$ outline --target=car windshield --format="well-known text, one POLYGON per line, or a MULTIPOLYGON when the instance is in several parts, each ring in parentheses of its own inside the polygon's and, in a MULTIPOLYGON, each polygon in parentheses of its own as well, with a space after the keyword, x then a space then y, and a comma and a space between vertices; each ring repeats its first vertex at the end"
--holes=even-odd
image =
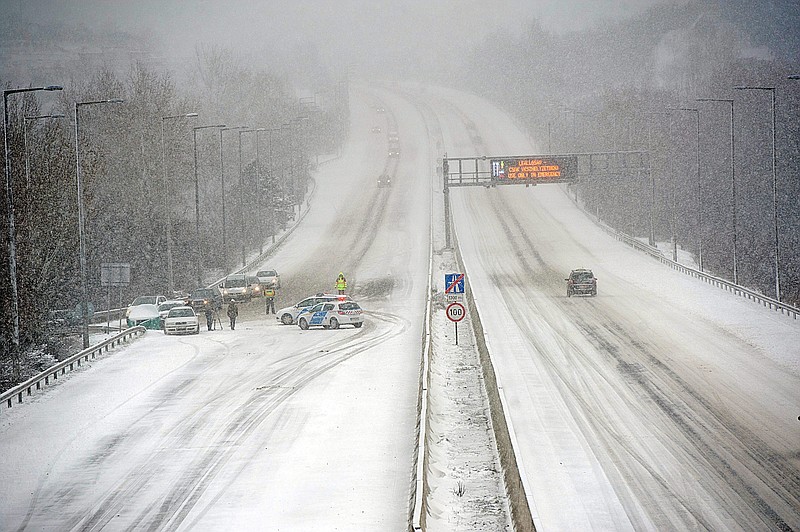
POLYGON ((238 278, 240 279, 227 279, 224 285, 228 288, 238 288, 245 287, 247 282, 243 279, 238 278))
POLYGON ((169 310, 174 307, 182 305, 184 303, 178 303, 174 302, 172 303, 163 303, 159 305, 158 310, 160 311, 164 311, 169 310))
POLYGON ((139 296, 133 301, 132 306, 135 306, 145 304, 157 304, 156 296, 139 296))
POLYGON ((192 293, 191 298, 196 299, 202 299, 207 297, 211 295, 212 293, 210 290, 206 289, 199 289, 201 290, 196 290, 192 293))
POLYGON ((190 308, 174 308, 170 310, 168 317, 190 317, 195 315, 193 310, 190 308))
POLYGON ((573 273, 573 279, 577 281, 588 281, 592 280, 593 276, 592 272, 587 272, 583 271, 585 272, 577 272, 573 273))
POLYGON ((345 310, 360 310, 360 306, 357 303, 353 302, 344 302, 339 304, 339 309, 344 311, 345 310))
POLYGON ((276 271, 272 270, 265 270, 263 271, 259 271, 257 274, 258 277, 273 277, 277 276, 277 275, 276 271))

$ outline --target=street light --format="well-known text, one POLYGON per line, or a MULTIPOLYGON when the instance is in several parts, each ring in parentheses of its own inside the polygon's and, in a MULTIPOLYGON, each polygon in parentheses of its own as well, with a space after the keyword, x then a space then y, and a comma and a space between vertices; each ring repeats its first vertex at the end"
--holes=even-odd
POLYGON ((223 252, 223 263, 225 266, 225 270, 227 274, 227 256, 226 215, 225 192, 224 166, 223 157, 223 138, 222 133, 226 131, 246 129, 250 126, 235 126, 233 127, 228 127, 220 128, 219 149, 222 200, 221 204, 222 212, 222 230, 223 252))
POLYGON ((165 126, 166 120, 182 118, 190 118, 199 117, 198 113, 193 112, 191 113, 181 114, 161 117, 162 162, 163 172, 162 190, 164 201, 164 207, 166 222, 166 254, 167 262, 168 292, 171 298, 174 291, 174 276, 172 252, 171 218, 168 201, 169 196, 168 177, 168 173, 166 161, 165 126))
POLYGON ((12 357, 15 378, 19 377, 20 368, 19 351, 20 344, 19 317, 19 308, 16 260, 16 235, 13 202, 13 186, 9 154, 8 136, 9 122, 7 101, 10 94, 23 92, 64 90, 61 86, 53 85, 43 87, 8 89, 3 90, 4 143, 5 169, 5 186, 7 215, 9 255, 9 272, 11 289, 12 339, 12 357))
POLYGON ((84 349, 89 347, 88 325, 89 321, 88 308, 88 294, 87 271, 85 241, 85 218, 83 196, 83 187, 80 160, 79 141, 79 108, 85 106, 113 103, 123 103, 123 99, 106 99, 102 100, 79 102, 75 102, 75 127, 76 149, 76 173, 78 216, 79 246, 80 272, 80 277, 82 297, 81 302, 82 325, 83 335, 83 345, 84 349))
POLYGON ((672 108, 673 111, 685 111, 695 113, 696 123, 696 165, 698 196, 698 221, 699 243, 699 263, 700 271, 704 272, 703 261, 703 247, 702 224, 702 191, 700 175, 700 127, 699 110, 694 108, 672 108))
POLYGON ((735 166, 735 147, 734 124, 734 99, 728 99, 704 98, 698 98, 697 101, 704 102, 717 102, 728 103, 730 106, 730 135, 731 151, 730 149, 731 165, 732 211, 733 247, 733 284, 738 284, 737 236, 737 216, 735 166))
POLYGON ((201 263, 202 253, 201 255, 200 230, 199 190, 199 184, 197 162, 197 151, 196 134, 198 130, 216 128, 225 128, 225 124, 207 125, 193 127, 193 142, 194 164, 195 196, 195 215, 196 237, 196 258, 195 263, 197 284, 198 288, 202 286, 201 263))
POLYGON ((777 183, 776 160, 776 114, 775 109, 776 91, 775 87, 747 86, 735 87, 736 90, 758 90, 771 92, 772 137, 772 162, 773 184, 773 206, 774 228, 775 264, 775 278, 776 300, 781 301, 779 258, 778 215, 777 210, 777 183))

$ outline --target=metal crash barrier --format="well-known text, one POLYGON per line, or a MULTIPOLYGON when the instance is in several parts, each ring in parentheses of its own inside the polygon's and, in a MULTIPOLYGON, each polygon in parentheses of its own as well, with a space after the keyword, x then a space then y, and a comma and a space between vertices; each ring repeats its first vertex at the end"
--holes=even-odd
POLYGON ((128 329, 98 344, 83 350, 58 363, 21 384, 7 391, 0 395, 0 402, 5 403, 8 408, 12 407, 15 395, 18 403, 22 403, 24 395, 31 396, 34 389, 41 390, 42 384, 49 385, 51 377, 55 381, 60 374, 64 375, 68 369, 72 372, 76 366, 80 368, 82 361, 86 362, 116 346, 134 337, 140 336, 147 331, 143 326, 137 326, 128 329))

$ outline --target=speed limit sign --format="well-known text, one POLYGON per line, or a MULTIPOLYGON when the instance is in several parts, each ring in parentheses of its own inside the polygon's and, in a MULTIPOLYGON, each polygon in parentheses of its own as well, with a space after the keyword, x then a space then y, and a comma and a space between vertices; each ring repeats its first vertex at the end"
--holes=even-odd
POLYGON ((458 322, 464 319, 465 315, 465 308, 463 304, 456 302, 449 304, 446 308, 446 314, 449 320, 454 322, 458 322))

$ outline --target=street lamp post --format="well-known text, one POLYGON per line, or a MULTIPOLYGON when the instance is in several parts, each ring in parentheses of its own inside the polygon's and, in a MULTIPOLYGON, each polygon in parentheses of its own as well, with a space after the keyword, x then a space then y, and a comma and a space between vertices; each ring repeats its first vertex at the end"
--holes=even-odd
POLYGON ((12 357, 15 377, 19 377, 20 369, 19 351, 20 343, 19 318, 19 307, 16 260, 16 234, 13 201, 13 182, 11 174, 9 151, 9 134, 8 95, 23 92, 63 90, 61 86, 52 85, 43 87, 10 89, 4 89, 3 95, 4 139, 5 173, 5 187, 7 214, 9 258, 9 273, 11 289, 12 339, 12 357))
POLYGON ((220 168, 221 182, 221 192, 222 198, 221 202, 222 216, 222 232, 223 254, 223 263, 225 266, 225 270, 227 274, 227 240, 226 217, 225 188, 224 168, 223 147, 223 137, 222 133, 225 131, 247 129, 249 126, 236 126, 232 127, 228 127, 220 128, 219 147, 220 168))
POLYGON ((196 250, 196 258, 195 263, 197 286, 200 287, 203 285, 202 280, 202 270, 201 263, 202 255, 201 251, 200 232, 199 184, 197 158, 197 148, 196 135, 198 130, 216 128, 220 129, 226 127, 225 123, 224 124, 212 125, 196 126, 192 128, 193 132, 194 175, 195 187, 195 216, 196 242, 195 246, 196 250))
POLYGON ((171 297, 174 292, 174 276, 172 252, 171 221, 171 217, 168 200, 169 196, 168 177, 168 173, 166 161, 165 126, 166 120, 182 118, 190 118, 199 117, 198 113, 190 113, 161 117, 162 162, 163 172, 163 178, 162 187, 163 191, 166 232, 166 253, 167 265, 168 291, 171 297))
POLYGON ((694 108, 674 108, 670 110, 691 112, 695 113, 696 123, 696 166, 698 197, 698 221, 699 243, 699 248, 698 252, 699 256, 699 263, 700 271, 704 272, 703 259, 703 248, 702 207, 702 191, 700 173, 700 127, 699 110, 694 108))
POLYGON ((78 217, 79 247, 80 273, 80 277, 82 297, 81 303, 82 325, 83 347, 87 349, 89 345, 88 326, 89 322, 88 307, 88 292, 87 271, 85 237, 85 211, 83 197, 83 188, 80 159, 79 138, 79 108, 85 106, 113 103, 123 103, 123 99, 106 99, 102 100, 80 102, 76 102, 74 107, 75 117, 76 159, 76 174, 78 217))
POLYGON ((730 151, 731 165, 731 179, 732 201, 731 209, 732 213, 733 247, 733 283, 738 285, 737 236, 737 216, 735 168, 735 147, 734 124, 734 99, 728 99, 704 98, 698 98, 697 101, 704 102, 722 102, 730 105, 730 141, 731 147, 730 151))
POLYGON ((776 113, 775 109, 776 97, 776 91, 775 87, 746 86, 735 87, 736 90, 755 90, 770 91, 771 95, 772 136, 772 162, 773 184, 773 206, 774 228, 775 266, 775 281, 776 299, 781 302, 780 271, 779 246, 778 223, 777 200, 777 182, 776 159, 776 113))

